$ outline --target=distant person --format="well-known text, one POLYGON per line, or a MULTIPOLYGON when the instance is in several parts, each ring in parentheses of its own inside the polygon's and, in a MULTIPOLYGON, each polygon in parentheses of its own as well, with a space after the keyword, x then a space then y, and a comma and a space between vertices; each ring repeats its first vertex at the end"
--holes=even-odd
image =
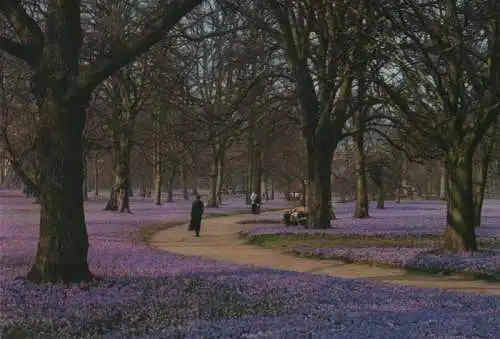
POLYGON ((250 196, 251 208, 253 214, 255 210, 256 201, 257 197, 257 194, 254 192, 252 192, 250 196))
POLYGON ((254 201, 254 207, 252 211, 255 214, 260 214, 260 209, 262 201, 261 197, 259 196, 257 196, 254 201))
POLYGON ((196 237, 199 237, 201 227, 201 223, 204 210, 204 205, 201 199, 200 195, 196 195, 196 198, 192 205, 191 213, 191 217, 189 229, 195 232, 196 237))

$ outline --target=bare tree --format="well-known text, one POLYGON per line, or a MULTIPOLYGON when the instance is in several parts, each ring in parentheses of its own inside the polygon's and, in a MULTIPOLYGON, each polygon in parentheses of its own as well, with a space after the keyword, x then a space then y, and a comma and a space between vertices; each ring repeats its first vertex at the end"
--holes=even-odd
POLYGON ((199 0, 180 0, 150 4, 150 11, 142 18, 144 26, 133 34, 128 34, 118 43, 113 43, 101 54, 92 56, 92 60, 82 60, 83 43, 87 33, 82 27, 83 5, 79 0, 48 0, 42 14, 35 13, 20 0, 7 0, 0 2, 0 12, 9 25, 11 30, 0 34, 0 49, 25 62, 33 71, 33 93, 36 98, 39 123, 37 131, 37 150, 40 161, 39 173, 40 177, 36 189, 40 197, 41 212, 40 221, 40 236, 35 263, 28 274, 28 279, 35 282, 87 280, 92 278, 87 262, 88 242, 81 191, 83 186, 82 139, 86 121, 86 112, 93 90, 108 77, 133 61, 158 41, 182 18, 203 1, 199 0))
POLYGON ((478 250, 474 228, 476 223, 474 206, 477 202, 474 197, 474 154, 489 130, 495 126, 499 117, 500 79, 500 9, 498 2, 479 2, 474 4, 459 1, 425 2, 405 0, 397 2, 382 8, 390 23, 390 29, 397 34, 392 40, 393 54, 393 67, 397 67, 398 74, 385 89, 402 114, 405 122, 429 141, 440 151, 445 160, 446 177, 448 197, 447 208, 447 225, 445 237, 445 249, 455 252, 478 250))

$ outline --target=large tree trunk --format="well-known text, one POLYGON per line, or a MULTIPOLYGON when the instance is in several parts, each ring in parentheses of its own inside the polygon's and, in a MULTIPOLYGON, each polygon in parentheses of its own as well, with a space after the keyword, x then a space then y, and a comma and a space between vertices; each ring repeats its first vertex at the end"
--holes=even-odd
POLYGON ((367 186, 366 169, 365 163, 364 144, 364 139, 363 132, 358 132, 355 138, 355 150, 356 172, 356 195, 355 218, 365 218, 369 216, 369 206, 367 186))
POLYGON ((331 168, 332 164, 333 150, 321 147, 317 144, 312 148, 309 143, 307 158, 308 185, 307 186, 307 202, 308 214, 307 227, 313 229, 326 229, 331 227, 331 215, 332 211, 331 206, 331 168))
POLYGON ((105 208, 106 211, 131 212, 129 201, 129 187, 130 165, 130 158, 132 147, 132 134, 133 126, 124 126, 121 130, 115 131, 114 136, 113 148, 114 154, 113 164, 114 172, 113 174, 114 178, 110 198, 105 208))
POLYGON ((82 194, 84 172, 82 157, 83 152, 82 141, 82 136, 85 124, 86 99, 79 102, 74 98, 67 102, 49 97, 45 96, 40 108, 40 121, 38 133, 39 141, 38 145, 40 185, 39 189, 40 211, 40 236, 38 244, 35 264, 31 268, 27 276, 28 280, 38 283, 64 281, 85 281, 91 279, 92 275, 89 271, 87 259, 88 251, 88 237, 85 221, 82 194))
POLYGON ((446 172, 448 197, 447 206, 447 222, 444 246, 445 250, 456 253, 473 251, 477 251, 477 244, 475 232, 474 207, 473 186, 473 169, 472 154, 464 154, 457 151, 448 153, 446 159, 446 172))

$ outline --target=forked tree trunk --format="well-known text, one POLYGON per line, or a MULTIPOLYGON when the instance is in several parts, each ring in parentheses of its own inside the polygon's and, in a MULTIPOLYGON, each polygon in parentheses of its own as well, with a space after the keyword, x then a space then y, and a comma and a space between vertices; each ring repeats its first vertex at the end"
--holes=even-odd
POLYGON ((307 199, 308 214, 307 223, 307 227, 313 229, 326 229, 331 227, 331 215, 332 211, 331 204, 331 168, 332 164, 333 150, 326 148, 319 147, 316 144, 316 147, 308 147, 307 168, 308 172, 307 199))
POLYGON ((462 154, 458 152, 452 153, 451 151, 446 158, 446 170, 448 199, 447 204, 447 222, 445 234, 444 246, 445 250, 455 253, 477 251, 477 244, 475 232, 473 178, 473 171, 472 154, 462 154))
POLYGON ((369 205, 367 187, 366 169, 364 149, 364 137, 362 131, 356 135, 355 140, 355 150, 356 172, 356 201, 355 212, 354 214, 355 218, 365 218, 369 216, 369 205))
POLYGON ((82 138, 85 122, 86 99, 79 102, 73 97, 69 102, 47 96, 40 108, 39 142, 38 146, 40 183, 39 191, 40 207, 40 236, 37 249, 36 259, 27 276, 28 280, 37 283, 64 281, 86 281, 91 279, 92 275, 89 271, 87 259, 88 251, 88 236, 85 220, 82 196, 83 180, 84 173, 82 159, 83 149, 82 138))
POLYGON ((132 126, 128 127, 124 127, 123 130, 116 131, 114 137, 114 160, 113 158, 114 178, 110 198, 105 208, 106 211, 131 212, 129 200, 129 187, 130 165, 130 158, 132 147, 132 126))

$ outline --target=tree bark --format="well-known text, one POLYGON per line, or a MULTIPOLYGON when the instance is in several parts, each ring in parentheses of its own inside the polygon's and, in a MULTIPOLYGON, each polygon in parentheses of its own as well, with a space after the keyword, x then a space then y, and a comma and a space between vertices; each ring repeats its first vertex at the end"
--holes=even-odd
POLYGON ((153 177, 155 193, 154 194, 154 205, 162 205, 161 198, 163 181, 164 171, 164 160, 162 149, 162 133, 163 121, 164 113, 162 109, 155 109, 152 114, 152 121, 154 134, 153 137, 153 177))
POLYGON ((210 207, 214 208, 218 207, 217 191, 218 187, 219 167, 219 153, 217 149, 213 149, 212 152, 212 161, 210 175, 210 183, 209 198, 207 203, 207 207, 210 207))
POLYGON ((161 159, 161 155, 156 152, 155 150, 154 155, 154 161, 153 176, 155 193, 154 194, 154 204, 156 205, 160 205, 162 204, 161 200, 163 181, 164 172, 164 168, 163 159, 161 159))
POLYGON ((477 251, 477 244, 475 232, 473 181, 473 169, 472 154, 462 152, 461 150, 454 151, 449 151, 446 157, 446 172, 448 197, 447 206, 447 221, 444 245, 445 250, 455 253, 477 251))
POLYGON ((162 167, 160 162, 157 162, 154 173, 154 183, 155 187, 154 200, 154 204, 157 205, 161 205, 162 203, 162 198, 161 200, 162 194, 163 178, 162 167))
POLYGON ((84 156, 83 159, 83 173, 84 171, 83 180, 83 198, 84 200, 88 200, 89 185, 88 174, 88 169, 86 156, 84 156))
POLYGON ((263 171, 262 177, 261 190, 261 191, 263 195, 263 200, 264 198, 267 202, 269 199, 268 184, 268 180, 266 171, 263 171))
POLYGON ((485 193, 488 175, 488 165, 483 163, 478 169, 476 176, 478 181, 475 186, 474 201, 474 210, 475 226, 478 227, 481 225, 482 217, 482 211, 485 193))
POLYGON ((192 193, 194 196, 198 195, 198 177, 196 174, 193 178, 193 182, 192 193))
POLYGON ((40 212, 40 234, 35 263, 31 268, 27 276, 28 280, 37 283, 64 281, 64 282, 85 281, 92 279, 87 260, 88 250, 88 237, 84 214, 82 194, 84 175, 82 157, 83 151, 82 138, 85 122, 86 100, 78 101, 74 98, 69 101, 48 95, 40 106, 40 126, 38 131, 39 141, 38 145, 40 184, 39 188, 40 212))
POLYGON ((262 197, 262 181, 263 171, 261 157, 261 151, 259 150, 257 145, 255 145, 254 148, 253 156, 254 160, 253 161, 253 165, 254 165, 252 170, 253 174, 252 185, 252 190, 257 196, 262 197))
POLYGON ((120 129, 113 132, 113 146, 114 160, 113 158, 114 177, 111 194, 105 209, 106 211, 131 212, 129 201, 129 187, 130 165, 130 159, 132 147, 132 136, 133 126, 131 121, 129 121, 120 129))
POLYGON ((184 163, 182 163, 181 166, 181 175, 183 198, 185 200, 189 200, 188 185, 188 176, 187 165, 184 163))
POLYGON ((251 194, 253 189, 254 171, 254 157, 253 142, 251 138, 249 140, 247 149, 248 153, 247 165, 246 182, 246 195, 245 200, 247 205, 251 205, 251 194))
POLYGON ((225 155, 225 151, 221 148, 219 148, 219 152, 217 162, 217 181, 216 186, 217 186, 216 190, 217 194, 217 203, 218 205, 222 203, 222 193, 224 186, 224 167, 225 155))
POLYGON ((377 187, 377 203, 376 208, 379 209, 385 209, 385 190, 384 185, 382 180, 377 187))
POLYGON ((93 90, 110 75, 145 52, 155 43, 160 40, 191 10, 201 4, 202 0, 178 1, 170 3, 162 14, 161 25, 153 26, 137 39, 110 50, 106 57, 99 58, 96 62, 85 66, 90 71, 80 74, 82 45, 84 40, 81 20, 82 14, 81 4, 77 1, 48 1, 44 7, 44 18, 42 27, 38 25, 38 18, 32 18, 18 0, 0 7, 0 11, 7 17, 16 36, 15 41, 3 35, 0 49, 25 62, 33 70, 32 91, 38 104, 37 151, 39 158, 39 181, 37 186, 27 175, 22 178, 30 189, 36 188, 36 193, 40 200, 40 236, 35 263, 26 277, 33 282, 81 281, 92 279, 87 263, 88 239, 82 199, 83 177, 83 136, 86 120, 86 111, 93 90))
POLYGON ((355 150, 356 172, 356 201, 355 212, 354 214, 355 218, 365 218, 369 216, 369 205, 367 187, 366 168, 365 164, 364 143, 364 138, 362 130, 361 132, 357 133, 355 137, 355 150))
POLYGON ((308 185, 307 180, 302 180, 302 184, 301 186, 302 190, 301 199, 301 206, 307 207, 307 203, 308 185))
POLYGON ((313 147, 308 146, 307 173, 308 171, 307 200, 308 214, 307 227, 313 229, 326 229, 331 227, 331 176, 331 170, 333 153, 333 149, 325 147, 321 147, 321 144, 317 144, 313 147))

